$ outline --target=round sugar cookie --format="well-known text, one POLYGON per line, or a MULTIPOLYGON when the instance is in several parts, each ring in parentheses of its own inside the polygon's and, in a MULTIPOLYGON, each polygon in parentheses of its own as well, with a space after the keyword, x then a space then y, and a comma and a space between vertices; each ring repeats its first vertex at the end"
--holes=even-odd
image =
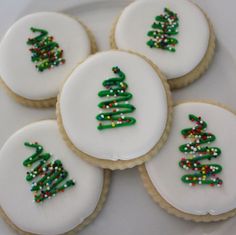
POLYGON ((115 169, 120 169, 129 168, 142 163, 150 158, 159 150, 166 140, 170 128, 171 120, 171 111, 172 109, 170 91, 165 79, 156 66, 143 57, 136 54, 124 51, 112 50, 111 51, 101 52, 90 57, 76 68, 66 81, 59 95, 57 107, 57 114, 59 126, 64 138, 70 147, 82 158, 94 164, 104 168, 115 169))
POLYGON ((201 76, 203 72, 207 69, 213 57, 215 45, 215 37, 212 25, 204 12, 195 4, 188 0, 138 0, 127 6, 122 12, 113 26, 111 34, 111 47, 121 49, 137 52, 145 56, 158 66, 163 73, 167 76, 171 89, 180 88, 188 85, 201 76))
POLYGON ((224 220, 236 214, 236 184, 234 179, 234 175, 236 170, 236 163, 234 150, 236 135, 236 118, 235 113, 224 106, 210 101, 192 101, 188 102, 180 103, 174 107, 174 117, 171 132, 166 144, 156 157, 147 162, 139 168, 145 187, 153 199, 164 209, 178 217, 199 222, 206 222, 224 220))
POLYGON ((71 17, 61 13, 51 12, 37 12, 23 17, 14 23, 5 34, 0 43, 0 74, 3 86, 9 94, 17 101, 25 105, 36 107, 47 107, 55 105, 56 101, 56 97, 63 82, 70 74, 75 67, 92 53, 96 51, 96 46, 95 41, 90 31, 82 23, 71 17))
POLYGON ((97 215, 102 208, 108 192, 110 177, 110 172, 88 164, 76 156, 66 145, 62 139, 55 120, 46 120, 31 124, 19 130, 8 139, 0 151, 0 211, 3 219, 21 234, 33 235, 31 234, 49 235, 66 234, 72 231, 78 231, 91 222, 97 215), (38 165, 42 166, 36 169, 38 165))

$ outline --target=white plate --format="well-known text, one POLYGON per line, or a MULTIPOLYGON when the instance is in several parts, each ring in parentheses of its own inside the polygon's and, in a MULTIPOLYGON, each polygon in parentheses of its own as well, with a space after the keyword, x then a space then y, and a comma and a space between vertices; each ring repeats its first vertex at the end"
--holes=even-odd
MULTIPOLYGON (((153 202, 147 194, 143 186, 136 169, 121 171, 116 171, 113 178, 109 198, 102 212, 95 221, 80 233, 82 235, 109 235, 107 234, 118 235, 122 234, 129 235, 151 235, 155 234, 162 235, 169 235, 173 234, 178 235, 212 235, 235 234, 236 228, 236 217, 224 222, 205 224, 199 223, 187 222, 169 215, 153 202)), ((236 35, 235 25, 236 19, 235 11, 236 3, 234 0, 221 1, 222 0, 195 0, 208 14, 214 24, 217 37, 217 50, 213 63, 205 75, 199 80, 187 88, 176 91, 173 94, 175 100, 186 99, 212 99, 227 104, 236 110, 236 45, 235 41, 236 35)), ((60 11, 80 17, 92 30, 96 37, 100 50, 109 49, 108 37, 110 29, 115 16, 131 1, 127 0, 47 0, 34 1, 32 0, 0 0, 0 20, 1 24, 0 33, 0 38, 10 25, 16 20, 22 16, 32 12, 47 10, 60 11)), ((4 91, 0 90, 0 148, 9 136, 19 128, 31 122, 43 119, 55 117, 54 109, 42 110, 31 109, 17 104, 5 95, 4 91)), ((15 234, 4 222, 0 220, 0 234, 9 235, 15 234)))

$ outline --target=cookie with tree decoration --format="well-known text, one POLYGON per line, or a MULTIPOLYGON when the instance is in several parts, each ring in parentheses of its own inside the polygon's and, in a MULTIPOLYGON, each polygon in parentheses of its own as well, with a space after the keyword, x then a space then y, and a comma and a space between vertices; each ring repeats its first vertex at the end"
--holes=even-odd
POLYGON ((209 101, 187 101, 178 103, 174 107, 174 118, 171 132, 166 144, 156 156, 146 163, 139 167, 141 177, 148 192, 151 196, 160 206, 171 214, 184 219, 199 222, 206 222, 224 220, 236 215, 236 184, 233 175, 235 174, 236 168, 236 161, 234 152, 234 148, 236 136, 236 113, 222 104, 209 101))
POLYGON ((21 234, 43 234, 48 235, 61 234, 65 234, 78 231, 93 221, 99 213, 105 202, 109 188, 110 176, 110 171, 93 166, 85 162, 79 158, 67 147, 60 134, 55 120, 45 120, 39 122, 33 123, 20 129, 7 140, 0 151, 0 213, 5 221, 21 234))
POLYGON ((112 50, 111 51, 101 52, 90 57, 77 67, 66 81, 59 95, 57 106, 57 118, 60 130, 69 147, 79 156, 88 162, 103 168, 114 169, 121 169, 130 168, 145 162, 157 153, 166 140, 169 132, 171 121, 171 98, 170 91, 164 76, 155 65, 151 64, 147 59, 137 54, 124 51, 112 50))
POLYGON ((171 89, 181 88, 186 86, 200 78, 202 74, 206 71, 213 58, 215 47, 215 36, 212 24, 204 11, 197 5, 191 1, 187 0, 139 0, 131 3, 124 9, 115 21, 111 30, 110 42, 112 49, 121 49, 136 52, 146 57, 159 67, 166 76, 171 89))
POLYGON ((78 64, 96 51, 96 44, 93 35, 85 25, 76 19, 62 13, 50 12, 37 12, 21 18, 12 25, 3 37, 0 43, 0 74, 3 86, 10 96, 20 103, 28 106, 40 108, 55 106, 60 86, 78 64))

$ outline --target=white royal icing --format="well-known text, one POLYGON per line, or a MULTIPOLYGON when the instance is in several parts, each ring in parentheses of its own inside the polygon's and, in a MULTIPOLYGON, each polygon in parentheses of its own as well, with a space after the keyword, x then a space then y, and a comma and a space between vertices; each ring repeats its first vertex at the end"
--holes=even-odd
POLYGON ((40 12, 28 15, 20 19, 12 25, 3 38, 0 44, 0 75, 8 87, 19 96, 33 100, 41 100, 51 98, 56 96, 62 83, 69 75, 76 66, 90 54, 90 43, 89 38, 85 30, 79 22, 72 18, 63 14, 52 12, 40 12), (30 46, 26 44, 28 38, 33 37, 39 34, 31 32, 30 27, 34 27, 44 29, 48 31, 49 35, 54 37, 54 41, 59 44, 60 48, 64 50, 64 59, 66 60, 65 64, 53 68, 49 70, 47 69, 42 72, 37 71, 34 64, 31 60, 31 53, 29 50, 30 46))
POLYGON ((162 135, 166 125, 168 112, 167 105, 167 96, 162 82, 156 72, 149 63, 139 56, 120 51, 109 51, 99 53, 90 57, 75 70, 73 72, 64 85, 60 98, 60 109, 64 128, 69 138, 78 149, 93 157, 111 160, 130 160, 141 156, 147 153, 159 140, 162 135), (121 127, 99 131, 97 128, 98 124, 96 117, 101 110, 97 105, 103 100, 98 96, 98 92, 105 89, 102 84, 103 81, 114 76, 111 68, 117 65, 126 75, 125 81, 128 85, 128 91, 134 96, 129 102, 136 107, 135 111, 127 115, 136 118, 136 124, 131 126, 121 127))
POLYGON ((184 75, 192 71, 199 63, 203 58, 207 50, 209 39, 209 27, 206 18, 200 9, 190 1, 186 0, 139 0, 131 4, 126 8, 124 10, 118 20, 115 31, 115 41, 118 48, 135 51, 144 55, 153 61, 167 76, 170 79, 176 78, 184 75), (147 33, 151 30, 151 26, 154 22, 156 16, 164 13, 164 8, 166 7, 178 14, 179 20, 179 34, 174 36, 179 42, 176 46, 176 52, 171 52, 161 49, 151 48, 145 44, 149 39, 147 33))
POLYGON ((174 109, 174 113, 173 126, 168 140, 166 144, 159 153, 159 154, 150 161, 146 163, 146 169, 156 189, 166 201, 179 210, 184 212, 196 215, 204 215, 208 213, 212 215, 218 215, 236 208, 236 183, 235 178, 236 166, 235 149, 234 151, 236 136, 236 116, 232 112, 215 105, 204 103, 190 102, 177 105, 174 109), (206 164, 220 164, 223 168, 222 172, 218 174, 218 177, 224 181, 222 187, 213 187, 206 185, 198 185, 191 187, 180 180, 182 176, 191 172, 180 168, 178 164, 182 157, 186 157, 179 150, 179 146, 188 142, 188 139, 184 139, 180 132, 182 129, 194 127, 194 123, 191 122, 188 117, 189 114, 193 114, 197 116, 201 116, 203 120, 207 122, 208 126, 206 131, 212 133, 216 136, 216 141, 212 142, 210 146, 218 147, 222 150, 222 154, 218 157, 209 161, 205 161, 206 164))
POLYGON ((90 165, 83 161, 68 148, 62 139, 55 120, 47 120, 31 124, 21 129, 11 136, 0 151, 0 205, 12 222, 21 229, 28 232, 45 235, 54 235, 64 233, 72 229, 83 221, 88 216, 93 212, 97 204, 102 190, 103 182, 103 171, 99 168, 90 165), (30 183, 25 180, 27 168, 22 165, 24 160, 34 152, 31 148, 23 146, 25 141, 38 142, 44 147, 44 150, 53 154, 53 159, 58 159, 62 161, 64 168, 68 171, 69 175, 68 179, 73 179, 77 182, 74 187, 69 188, 62 193, 58 193, 55 197, 46 200, 40 204, 33 202, 34 196, 30 189, 30 183))

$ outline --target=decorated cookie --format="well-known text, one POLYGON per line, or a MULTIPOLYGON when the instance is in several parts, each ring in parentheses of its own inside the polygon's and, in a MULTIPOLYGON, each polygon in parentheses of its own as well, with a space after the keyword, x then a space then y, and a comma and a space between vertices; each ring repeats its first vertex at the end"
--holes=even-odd
POLYGON ((71 231, 77 231, 81 229, 95 218, 103 206, 109 187, 110 172, 93 166, 88 164, 76 156, 66 145, 62 139, 55 120, 47 120, 31 124, 21 129, 10 137, 0 151, 0 211, 3 218, 8 223, 21 234, 36 234, 47 235, 66 234, 71 231))
POLYGON ((23 104, 35 107, 46 107, 55 105, 57 96, 59 89, 63 82, 70 74, 74 68, 96 50, 96 46, 91 34, 84 25, 71 17, 60 13, 50 12, 40 12, 28 15, 20 19, 10 27, 0 43, 0 74, 3 86, 14 99, 23 104))
POLYGON ((140 172, 146 188, 154 200, 160 204, 160 206, 170 213, 187 220, 200 221, 205 222, 223 220, 228 218, 236 214, 236 184, 233 176, 236 170, 236 166, 234 148, 234 141, 236 138, 236 118, 235 113, 223 106, 212 102, 196 102, 190 102, 180 103, 174 107, 174 113, 173 126, 167 142, 158 155, 140 167, 140 172))
POLYGON ((171 99, 168 85, 164 77, 155 65, 146 59, 136 54, 123 51, 114 50, 98 53, 90 57, 76 68, 65 83, 59 95, 57 107, 57 116, 59 126, 64 138, 69 146, 81 157, 87 161, 104 168, 117 169, 122 169, 131 167, 140 164, 149 159, 159 150, 166 140, 170 128, 171 120, 171 99))
POLYGON ((158 66, 163 73, 167 76, 170 85, 172 89, 186 86, 198 78, 208 67, 213 57, 215 45, 215 38, 212 25, 203 11, 195 4, 188 0, 140 0, 132 3, 126 7, 116 21, 112 29, 111 36, 111 44, 112 48, 117 48, 137 52, 145 56, 158 66))

